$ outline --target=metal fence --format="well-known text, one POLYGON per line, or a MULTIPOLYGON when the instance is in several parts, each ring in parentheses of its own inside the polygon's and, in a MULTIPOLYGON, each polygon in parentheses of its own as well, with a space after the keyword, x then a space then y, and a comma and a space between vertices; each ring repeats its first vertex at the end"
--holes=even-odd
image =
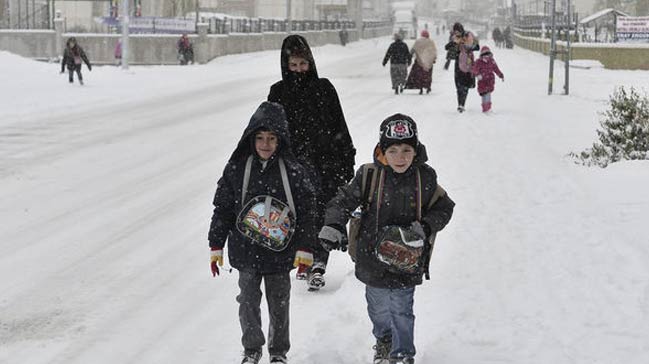
MULTIPOLYGON (((214 18, 202 19, 202 22, 209 24, 208 33, 215 34, 242 33, 286 32, 293 31, 313 31, 326 30, 353 29, 357 27, 353 21, 343 21, 296 20, 290 21, 283 19, 249 18, 231 18, 225 17, 221 18, 213 17, 214 18)), ((381 27, 390 25, 391 23, 387 21, 363 21, 363 29, 381 27)))

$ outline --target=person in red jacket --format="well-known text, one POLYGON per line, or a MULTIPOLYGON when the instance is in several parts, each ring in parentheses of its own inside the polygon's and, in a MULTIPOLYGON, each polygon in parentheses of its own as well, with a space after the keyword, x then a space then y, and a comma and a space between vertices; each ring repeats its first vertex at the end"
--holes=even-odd
POLYGON ((494 90, 495 86, 495 73, 504 82, 504 76, 493 57, 493 56, 488 46, 483 46, 480 51, 480 56, 478 60, 473 63, 472 72, 478 81, 478 92, 482 99, 482 111, 486 112, 490 111, 492 105, 491 98, 491 94, 494 90))

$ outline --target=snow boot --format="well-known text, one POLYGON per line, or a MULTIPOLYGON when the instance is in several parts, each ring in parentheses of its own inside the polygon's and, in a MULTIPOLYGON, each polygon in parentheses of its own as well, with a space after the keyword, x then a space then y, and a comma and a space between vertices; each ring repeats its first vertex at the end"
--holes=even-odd
POLYGON ((396 96, 397 95, 399 94, 399 86, 398 86, 394 88, 394 92, 396 96))
POLYGON ((288 362, 286 356, 282 355, 271 355, 270 358, 270 364, 287 364, 288 362))
POLYGON ((325 286, 325 280, 322 273, 319 271, 315 271, 317 272, 313 272, 309 273, 307 281, 308 289, 310 291, 317 291, 321 289, 321 288, 325 286))
POLYGON ((249 350, 245 350, 244 353, 243 359, 241 363, 242 364, 258 364, 262 355, 263 354, 259 351, 249 350))
POLYGON ((463 113, 465 110, 464 106, 460 106, 462 105, 458 106, 457 110, 459 113, 463 113))
POLYGON ((391 358, 389 362, 391 364, 414 364, 414 359, 413 357, 405 356, 401 357, 401 356, 397 358, 391 358))
POLYGON ((482 112, 485 113, 489 110, 488 107, 488 103, 482 103, 482 112))
POLYGON ((390 336, 379 339, 377 339, 376 343, 373 347, 374 351, 374 355, 373 364, 390 364, 389 354, 390 354, 392 343, 392 338, 390 336))
POLYGON ((491 110, 492 103, 490 102, 489 101, 486 105, 486 110, 487 112, 491 110))
POLYGON ((81 84, 83 87, 84 83, 82 79, 81 79, 79 79, 80 86, 81 84))
POLYGON ((419 94, 422 95, 423 93, 423 88, 420 88, 419 94))

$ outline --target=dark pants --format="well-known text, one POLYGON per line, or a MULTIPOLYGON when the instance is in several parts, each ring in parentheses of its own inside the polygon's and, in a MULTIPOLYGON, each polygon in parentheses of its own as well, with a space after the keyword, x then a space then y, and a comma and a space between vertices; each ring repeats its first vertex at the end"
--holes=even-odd
POLYGON ((268 348, 269 355, 286 355, 290 347, 289 330, 289 313, 290 291, 291 285, 289 272, 262 275, 258 273, 239 271, 239 283, 240 293, 237 297, 239 304, 239 316, 242 333, 242 343, 245 351, 256 351, 260 352, 265 340, 261 325, 261 315, 260 308, 262 295, 261 286, 262 278, 264 282, 265 292, 269 313, 268 348))
POLYGON ((83 79, 81 72, 81 64, 74 64, 76 65, 72 68, 70 68, 68 67, 69 78, 69 82, 72 83, 73 83, 74 79, 73 74, 74 76, 74 72, 76 72, 79 81, 82 81, 83 79))
POLYGON ((469 87, 465 85, 460 82, 456 81, 456 85, 457 97, 458 106, 464 106, 465 104, 469 89, 469 87))

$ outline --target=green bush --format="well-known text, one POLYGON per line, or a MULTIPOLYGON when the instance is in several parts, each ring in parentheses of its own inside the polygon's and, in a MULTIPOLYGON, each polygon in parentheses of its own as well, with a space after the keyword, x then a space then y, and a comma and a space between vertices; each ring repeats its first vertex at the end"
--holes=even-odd
POLYGON ((569 154, 576 158, 579 163, 589 166, 596 165, 605 168, 608 164, 623 160, 644 160, 649 159, 649 98, 645 95, 641 95, 632 87, 627 90, 623 87, 618 87, 609 99, 610 109, 602 113, 603 118, 600 123, 604 130, 597 130, 599 143, 594 143, 592 147, 578 154, 573 153, 569 154))

